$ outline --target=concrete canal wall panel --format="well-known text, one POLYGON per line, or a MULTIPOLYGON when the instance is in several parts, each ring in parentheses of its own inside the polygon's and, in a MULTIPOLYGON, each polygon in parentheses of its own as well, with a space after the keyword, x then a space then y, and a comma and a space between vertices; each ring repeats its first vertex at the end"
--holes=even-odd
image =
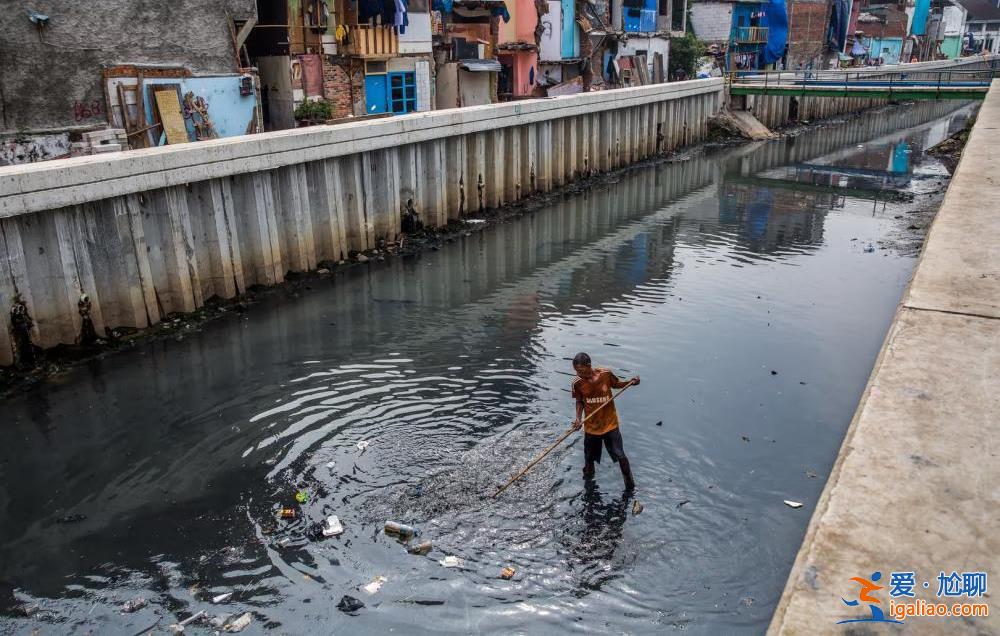
POLYGON ((798 96, 776 95, 747 95, 746 100, 747 107, 762 124, 772 129, 778 128, 794 121, 809 121, 847 114, 887 104, 889 100, 860 97, 798 96))
POLYGON ((231 299, 252 287, 280 284, 289 272, 304 272, 399 238, 403 211, 415 212, 423 223, 436 228, 469 214, 511 203, 601 172, 613 170, 703 140, 709 119, 722 104, 722 79, 682 82, 409 115, 382 120, 310 128, 0 169, 0 321, 0 365, 14 364, 18 337, 28 323, 11 317, 14 305, 30 317, 30 343, 41 348, 80 342, 89 323, 99 336, 151 327, 170 314, 192 312, 214 297, 231 299))

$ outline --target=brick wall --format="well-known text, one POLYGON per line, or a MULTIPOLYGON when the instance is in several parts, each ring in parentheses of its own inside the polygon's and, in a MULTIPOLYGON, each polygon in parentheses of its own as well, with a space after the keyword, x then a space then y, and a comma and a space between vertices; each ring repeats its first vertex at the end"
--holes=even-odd
POLYGON ((324 87, 323 86, 324 99, 330 103, 333 109, 333 118, 347 117, 353 114, 353 105, 351 97, 351 77, 346 63, 342 64, 335 63, 330 56, 323 56, 323 65, 324 87))
POLYGON ((819 2, 798 0, 789 3, 788 69, 797 70, 800 63, 804 67, 811 61, 815 69, 827 68, 825 62, 829 55, 825 41, 830 9, 825 1, 819 2))

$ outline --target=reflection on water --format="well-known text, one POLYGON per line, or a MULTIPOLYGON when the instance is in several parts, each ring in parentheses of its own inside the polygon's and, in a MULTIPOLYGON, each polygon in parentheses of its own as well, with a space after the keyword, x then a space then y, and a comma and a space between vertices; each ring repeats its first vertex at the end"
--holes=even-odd
POLYGON ((198 610, 255 613, 254 629, 275 628, 281 633, 384 631, 468 633, 526 631, 761 632, 765 627, 914 260, 910 256, 868 247, 901 223, 901 207, 882 193, 889 186, 919 196, 922 176, 941 171, 922 151, 964 122, 972 109, 928 103, 782 140, 750 145, 627 173, 619 181, 561 201, 543 211, 460 239, 440 251, 338 275, 298 298, 271 302, 178 338, 90 363, 4 404, 0 439, 0 563, 0 606, 25 601, 42 607, 32 618, 0 617, 4 629, 134 634, 163 616, 160 628, 198 610), (576 437, 498 499, 489 498, 495 487, 563 430, 571 417, 569 358, 580 349, 626 375, 640 372, 644 383, 622 397, 623 434, 646 510, 634 517, 613 464, 598 467, 598 484, 586 490, 578 477, 583 444, 576 437), (435 547, 428 556, 413 556, 379 530, 388 518, 414 524, 435 547), (322 540, 317 524, 338 514, 347 531, 339 538, 322 540), (277 519, 298 489, 310 495, 294 520, 277 519), (342 594, 357 596, 368 606, 354 617, 335 609, 342 594), (150 608, 122 615, 118 606, 138 594, 151 600, 150 608), (376 594, 357 589, 378 575, 388 579, 376 594), (234 590, 233 602, 217 607, 210 598, 234 590), (459 569, 441 567, 446 554, 463 559, 459 569), (780 503, 788 498, 807 502, 798 512, 780 503), (506 564, 518 571, 510 582, 498 576, 506 564))

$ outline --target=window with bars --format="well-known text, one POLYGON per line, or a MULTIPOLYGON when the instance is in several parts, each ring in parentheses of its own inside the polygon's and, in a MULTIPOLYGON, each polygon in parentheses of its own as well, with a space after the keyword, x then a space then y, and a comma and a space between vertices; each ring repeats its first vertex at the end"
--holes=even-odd
POLYGON ((389 84, 389 103, 390 111, 394 114, 401 114, 413 112, 417 111, 417 104, 415 72, 393 72, 388 74, 389 84))

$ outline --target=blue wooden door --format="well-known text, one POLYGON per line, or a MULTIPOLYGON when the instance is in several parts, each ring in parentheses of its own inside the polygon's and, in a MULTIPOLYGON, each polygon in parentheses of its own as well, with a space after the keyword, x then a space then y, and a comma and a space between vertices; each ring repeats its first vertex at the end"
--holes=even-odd
POLYGON ((378 114, 386 112, 388 103, 387 94, 387 84, 386 75, 365 75, 365 82, 366 108, 366 114, 378 114))

